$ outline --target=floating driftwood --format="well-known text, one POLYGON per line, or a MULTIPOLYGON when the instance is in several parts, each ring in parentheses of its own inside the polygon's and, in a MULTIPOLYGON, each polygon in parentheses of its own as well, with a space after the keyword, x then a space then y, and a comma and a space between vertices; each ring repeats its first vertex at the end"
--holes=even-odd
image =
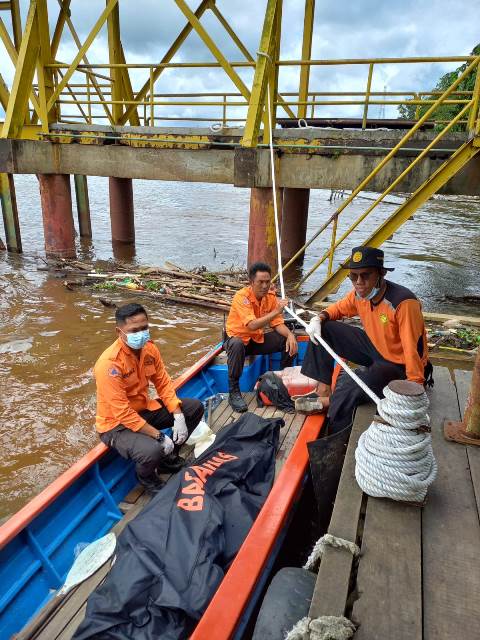
POLYGON ((225 271, 220 274, 210 272, 204 267, 189 271, 171 263, 166 263, 165 267, 142 267, 134 270, 119 263, 87 263, 76 260, 62 259, 48 262, 48 271, 56 277, 63 279, 64 286, 71 291, 79 287, 86 287, 101 292, 116 292, 157 299, 165 302, 198 306, 223 312, 228 312, 233 294, 247 282, 246 271, 225 271))

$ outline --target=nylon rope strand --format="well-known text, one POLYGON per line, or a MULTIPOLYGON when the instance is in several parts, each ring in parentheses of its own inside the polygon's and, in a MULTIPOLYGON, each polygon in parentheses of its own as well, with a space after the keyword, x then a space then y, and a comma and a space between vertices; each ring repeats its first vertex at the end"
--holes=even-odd
MULTIPOLYGON (((361 490, 372 496, 419 502, 424 500, 429 484, 436 478, 437 466, 433 454, 430 434, 417 427, 429 424, 428 410, 429 402, 425 392, 420 396, 404 396, 393 392, 387 386, 383 391, 385 398, 381 400, 335 352, 319 333, 314 333, 314 337, 377 406, 378 414, 389 424, 383 425, 376 420, 360 438, 356 453, 356 478, 361 490)), ((270 159, 272 183, 279 281, 282 299, 286 297, 284 284, 277 199, 276 176, 274 158, 270 87, 267 81, 267 97, 270 159)), ((308 324, 294 312, 293 308, 287 305, 284 310, 306 329, 308 324)), ((273 64, 271 57, 265 52, 257 51, 258 55, 266 57, 270 64, 273 64)))
MULTIPOLYGON (((278 269, 281 297, 286 298, 281 255, 281 247, 279 223, 276 182, 276 176, 274 160, 273 135, 271 116, 271 98, 270 87, 267 83, 267 97, 270 159, 274 210, 277 255, 278 269)), ((374 402, 378 405, 380 399, 333 350, 323 339, 318 333, 314 336, 334 359, 374 402)), ((302 326, 306 329, 308 324, 295 313, 291 307, 287 306, 284 310, 302 326)), ((272 64, 271 58, 266 52, 257 51, 257 55, 264 56, 272 64)))

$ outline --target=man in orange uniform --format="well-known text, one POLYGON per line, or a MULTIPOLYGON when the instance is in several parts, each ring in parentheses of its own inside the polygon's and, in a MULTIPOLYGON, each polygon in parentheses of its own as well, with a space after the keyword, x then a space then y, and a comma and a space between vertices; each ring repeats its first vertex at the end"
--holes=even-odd
MULTIPOLYGON (((428 360, 427 340, 420 302, 409 289, 385 279, 386 272, 394 270, 384 268, 384 254, 382 250, 364 245, 353 249, 348 267, 353 288, 344 298, 326 308, 307 330, 311 336, 321 328, 322 337, 338 355, 366 368, 356 373, 378 396, 383 397, 382 390, 393 379, 406 379, 422 384, 434 384, 431 377, 432 367, 428 360), (364 330, 338 321, 345 317, 359 316, 364 330)), ((351 425, 356 407, 368 401, 368 397, 347 374, 341 374, 331 395, 331 382, 335 361, 321 345, 314 344, 311 339, 302 368, 302 373, 319 381, 317 392, 320 397, 320 404, 328 408, 328 420, 329 433, 335 433, 351 425)))
POLYGON ((277 298, 271 287, 271 267, 263 262, 256 262, 249 267, 250 285, 237 292, 233 299, 226 325, 227 338, 224 344, 228 359, 229 403, 236 412, 243 412, 247 410, 247 406, 240 392, 239 379, 242 373, 246 355, 267 354, 282 351, 281 368, 289 366, 298 349, 294 334, 285 325, 282 312, 289 301, 277 298))
POLYGON ((147 313, 140 304, 127 304, 117 309, 115 314, 117 339, 109 348, 104 351, 96 363, 94 369, 97 387, 97 407, 96 426, 100 439, 109 446, 114 448, 125 458, 135 460, 138 480, 148 491, 155 492, 161 489, 164 484, 156 472, 176 472, 183 466, 184 460, 177 453, 179 447, 202 419, 204 408, 199 400, 185 398, 181 400, 177 397, 171 380, 164 366, 159 350, 150 339, 147 313), (149 399, 148 387, 150 382, 154 385, 158 395, 158 399, 149 399))

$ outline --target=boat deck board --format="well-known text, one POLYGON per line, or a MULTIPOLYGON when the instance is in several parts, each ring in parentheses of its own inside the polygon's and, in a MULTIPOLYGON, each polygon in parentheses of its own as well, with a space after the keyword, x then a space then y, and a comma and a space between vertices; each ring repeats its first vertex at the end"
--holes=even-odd
MULTIPOLYGON (((16 635, 16 640, 70 640, 84 617, 88 596, 99 586, 106 576, 110 566, 109 562, 90 578, 69 593, 62 603, 39 629, 34 629, 35 619, 20 633, 16 635)), ((282 417, 285 423, 280 432, 280 439, 276 465, 277 476, 292 447, 305 419, 305 415, 295 414, 287 414, 272 407, 257 408, 254 393, 246 393, 245 397, 248 405, 248 410, 265 417, 282 417)), ((125 498, 119 506, 125 515, 112 529, 117 535, 121 532, 128 522, 137 516, 150 499, 140 486, 136 486, 125 498)), ((223 400, 212 413, 211 420, 211 427, 216 433, 242 415, 233 411, 227 400, 223 400)), ((184 447, 181 455, 192 458, 192 447, 184 447)))
POLYGON ((480 449, 445 441, 443 434, 444 419, 461 419, 471 379, 471 372, 435 368, 435 386, 430 395, 431 403, 430 411, 434 451, 439 467, 438 477, 430 489, 426 504, 423 508, 403 503, 371 498, 361 493, 354 479, 354 449, 359 436, 369 425, 374 412, 373 405, 362 406, 357 412, 331 520, 329 532, 360 544, 362 554, 358 561, 353 561, 350 552, 328 547, 320 565, 316 588, 309 615, 345 615, 359 625, 355 640, 406 639, 417 640, 445 640, 461 636, 463 640, 478 638, 478 609, 474 594, 480 593, 480 528, 479 521, 480 449))

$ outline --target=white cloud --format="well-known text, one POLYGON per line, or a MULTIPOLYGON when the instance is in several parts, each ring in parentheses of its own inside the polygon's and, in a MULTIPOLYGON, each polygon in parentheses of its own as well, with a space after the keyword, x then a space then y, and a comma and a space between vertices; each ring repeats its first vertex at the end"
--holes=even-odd
MULTIPOLYGON (((451 0, 404 0, 400 3, 381 0, 336 0, 336 2, 317 2, 312 50, 312 58, 342 58, 465 55, 478 43, 478 13, 476 4, 462 0, 455 4, 455 20, 451 20, 451 0)), ((185 18, 172 0, 120 0, 122 40, 127 60, 132 63, 149 63, 159 61, 184 25, 185 18)), ((429 90, 444 71, 457 67, 458 63, 383 65, 375 66, 372 91, 392 90, 400 91, 429 90)), ((175 69, 164 72, 155 89, 157 93, 237 91, 222 69, 175 69)), ((253 56, 258 48, 266 0, 217 0, 217 5, 253 56)), ((320 91, 361 91, 365 88, 368 66, 346 65, 333 67, 312 67, 310 89, 320 91)), ((301 54, 304 0, 285 0, 283 10, 281 59, 298 59, 301 54)), ((71 7, 73 21, 82 43, 104 6, 103 0, 73 0, 71 7)), ((241 53, 212 13, 207 11, 201 21, 228 60, 242 60, 241 53)), ((178 61, 203 61, 214 59, 196 33, 191 33, 174 59, 178 61)), ((87 54, 91 62, 108 62, 107 34, 104 27, 87 54)), ((298 89, 299 67, 281 67, 279 81, 280 91, 294 91, 298 89)), ((218 118, 221 114, 221 107, 176 107, 176 114, 218 118)), ((66 26, 57 58, 67 62, 71 61, 77 50, 66 26)), ((14 70, 2 45, 0 43, 0 70, 9 87, 12 83, 14 70)), ((317 115, 359 115, 361 107, 323 107, 317 115)), ((131 70, 133 88, 138 89, 148 77, 148 70, 131 70)), ((58 0, 48 0, 51 33, 58 15, 58 0)), ((254 73, 250 69, 237 69, 238 74, 249 87, 254 73)), ((28 10, 28 1, 22 0, 22 17, 24 23, 28 10)), ((84 74, 74 74, 72 82, 81 82, 84 74)), ((387 115, 395 116, 395 107, 389 107, 387 115)), ((231 113, 237 115, 245 110, 232 108, 231 113)), ((166 113, 167 108, 158 108, 158 113, 166 113)), ((189 0, 192 10, 198 5, 189 0)), ((378 107, 372 106, 373 116, 378 107)))

